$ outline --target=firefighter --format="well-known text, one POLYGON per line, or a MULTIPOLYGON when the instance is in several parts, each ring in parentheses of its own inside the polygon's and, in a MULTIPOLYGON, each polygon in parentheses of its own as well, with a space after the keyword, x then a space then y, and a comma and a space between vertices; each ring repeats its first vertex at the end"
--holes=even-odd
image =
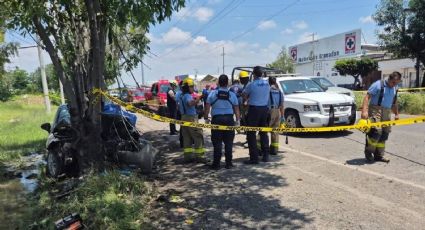
MULTIPOLYGON (((275 128, 279 128, 280 124, 284 123, 284 118, 283 93, 280 91, 276 82, 276 78, 274 77, 269 77, 270 90, 269 109, 269 127, 275 128)), ((278 150, 279 146, 279 133, 277 132, 271 132, 270 155, 277 155, 278 150)))
MULTIPOLYGON (((184 158, 185 162, 189 163, 193 161, 200 162, 205 162, 205 152, 203 144, 203 133, 201 128, 196 128, 184 126, 181 129, 183 138, 184 158)), ((181 120, 183 121, 198 122, 198 116, 195 108, 198 103, 202 98, 202 94, 198 96, 194 99, 191 94, 194 92, 194 81, 190 78, 186 78, 183 83, 182 89, 182 93, 179 99, 179 109, 181 113, 181 120)))
MULTIPOLYGON (((262 71, 260 66, 255 66, 253 72, 254 80, 248 84, 245 88, 243 92, 243 98, 247 101, 249 106, 246 121, 248 126, 257 127, 264 127, 268 126, 268 115, 269 109, 268 109, 270 90, 270 86, 267 80, 262 80, 262 71)), ((250 164, 259 164, 259 151, 256 145, 256 131, 248 131, 247 134, 248 143, 250 159, 243 163, 250 164)), ((267 162, 269 159, 269 143, 268 136, 266 132, 260 132, 261 146, 263 157, 262 161, 267 162)))
MULTIPOLYGON (((207 99, 204 118, 208 124, 208 115, 211 109, 212 120, 211 121, 212 124, 229 126, 240 126, 240 116, 237 97, 235 93, 228 89, 228 76, 223 74, 218 79, 219 88, 211 92, 207 99), (233 117, 234 113, 236 118, 236 123, 233 117)), ((232 154, 233 142, 235 135, 235 131, 215 130, 211 130, 211 139, 214 149, 213 162, 210 169, 217 170, 220 168, 220 164, 222 153, 222 145, 224 142, 225 162, 226 162, 225 167, 227 169, 233 167, 232 160, 232 154)))
MULTIPOLYGON (((176 91, 177 85, 175 81, 171 81, 170 83, 170 87, 167 93, 167 106, 168 110, 169 118, 176 119, 177 117, 177 108, 176 95, 176 91)), ((175 135, 177 134, 176 125, 172 123, 170 123, 170 135, 175 135)))
MULTIPOLYGON (((371 85, 363 101, 361 117, 363 119, 370 119, 371 122, 390 121, 391 119, 391 109, 395 116, 395 120, 399 120, 399 114, 397 102, 397 86, 401 79, 401 74, 398 72, 394 72, 389 76, 388 80, 379 80, 371 85)), ((384 127, 380 129, 376 128, 371 128, 366 137, 365 156, 368 161, 380 161, 388 163, 390 160, 384 156, 385 148, 385 143, 391 131, 391 127, 384 127)))

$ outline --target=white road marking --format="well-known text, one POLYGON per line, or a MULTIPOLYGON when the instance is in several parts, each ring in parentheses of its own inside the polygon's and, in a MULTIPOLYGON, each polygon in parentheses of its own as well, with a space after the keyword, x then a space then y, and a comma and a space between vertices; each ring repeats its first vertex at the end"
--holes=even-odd
POLYGON ((291 148, 285 147, 281 145, 282 148, 299 154, 313 158, 330 163, 336 165, 348 168, 353 170, 358 171, 389 180, 414 187, 423 190, 425 190, 425 186, 409 181, 390 176, 389 176, 376 172, 363 168, 345 164, 340 162, 323 157, 310 153, 298 150, 291 148))

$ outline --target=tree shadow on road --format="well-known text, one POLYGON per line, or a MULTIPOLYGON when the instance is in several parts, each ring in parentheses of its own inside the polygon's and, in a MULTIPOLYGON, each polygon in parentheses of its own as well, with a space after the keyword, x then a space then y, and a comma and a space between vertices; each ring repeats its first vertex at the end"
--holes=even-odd
POLYGON ((216 171, 211 170, 203 164, 194 164, 182 165, 173 163, 177 158, 181 158, 181 153, 177 141, 170 141, 165 132, 163 133, 157 131, 145 133, 144 138, 153 141, 154 146, 160 149, 158 165, 158 170, 153 176, 157 182, 159 193, 168 198, 157 200, 152 211, 153 226, 162 229, 280 229, 284 228, 299 229, 312 222, 313 218, 297 209, 284 206, 280 197, 285 195, 278 192, 287 185, 285 177, 269 171, 270 169, 283 166, 280 160, 283 156, 273 156, 271 163, 264 163, 254 166, 239 164, 240 158, 235 159, 235 167, 229 170, 223 169, 216 171), (176 202, 176 197, 181 198, 176 202))

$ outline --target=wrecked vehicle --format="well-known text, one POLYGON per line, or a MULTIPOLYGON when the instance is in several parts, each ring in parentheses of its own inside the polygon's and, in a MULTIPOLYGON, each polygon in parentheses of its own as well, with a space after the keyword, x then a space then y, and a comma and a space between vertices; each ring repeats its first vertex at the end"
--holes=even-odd
MULTIPOLYGON (((125 111, 120 106, 108 102, 103 105, 102 120, 102 130, 101 137, 104 143, 105 160, 110 162, 132 166, 140 168, 143 173, 149 173, 152 171, 154 160, 157 150, 153 148, 149 142, 142 139, 138 131, 135 126, 137 119, 135 114, 125 111)), ((41 128, 47 131, 49 135, 46 142, 47 156, 47 172, 48 176, 56 178, 63 174, 70 176, 75 176, 79 174, 79 167, 76 147, 80 139, 78 130, 74 129, 71 125, 69 110, 68 105, 61 105, 58 109, 52 124, 48 123, 41 124, 41 128)))

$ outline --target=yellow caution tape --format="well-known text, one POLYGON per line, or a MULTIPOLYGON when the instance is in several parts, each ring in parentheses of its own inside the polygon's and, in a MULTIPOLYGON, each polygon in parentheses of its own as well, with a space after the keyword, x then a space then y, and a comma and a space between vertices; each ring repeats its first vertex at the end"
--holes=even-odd
POLYGON ((354 125, 339 126, 329 127, 307 128, 288 128, 286 127, 282 128, 260 127, 236 126, 227 126, 183 121, 165 117, 140 109, 129 103, 122 102, 122 101, 98 89, 93 90, 93 94, 100 94, 129 111, 138 113, 144 116, 160 122, 171 123, 189 127, 200 128, 213 129, 218 130, 241 131, 251 131, 274 132, 284 133, 289 132, 289 133, 302 132, 321 132, 342 131, 356 129, 363 131, 372 128, 379 128, 393 126, 407 125, 425 122, 425 116, 420 116, 413 118, 409 118, 391 121, 380 122, 372 123, 362 123, 354 125))

